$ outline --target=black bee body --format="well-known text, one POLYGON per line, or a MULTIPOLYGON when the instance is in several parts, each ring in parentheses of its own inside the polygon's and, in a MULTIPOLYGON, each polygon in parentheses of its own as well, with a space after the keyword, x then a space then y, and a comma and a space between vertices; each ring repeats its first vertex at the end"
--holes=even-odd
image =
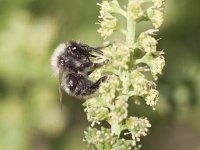
POLYGON ((92 94, 99 88, 100 84, 106 80, 107 76, 104 76, 95 82, 92 81, 88 79, 88 75, 96 68, 103 66, 106 62, 100 63, 95 63, 91 61, 91 58, 96 56, 90 53, 95 52, 100 54, 104 54, 101 50, 103 47, 94 48, 84 44, 77 42, 70 42, 68 43, 59 45, 55 50, 52 56, 51 63, 53 69, 55 73, 59 75, 59 79, 60 87, 70 95, 80 98, 85 98, 92 94))
POLYGON ((102 82, 105 81, 106 77, 106 76, 101 77, 98 81, 94 82, 92 82, 92 81, 88 79, 84 76, 80 74, 71 73, 67 75, 64 81, 67 84, 62 85, 63 88, 68 90, 67 93, 73 96, 75 96, 81 98, 85 98, 87 97, 96 91, 99 87, 102 82))

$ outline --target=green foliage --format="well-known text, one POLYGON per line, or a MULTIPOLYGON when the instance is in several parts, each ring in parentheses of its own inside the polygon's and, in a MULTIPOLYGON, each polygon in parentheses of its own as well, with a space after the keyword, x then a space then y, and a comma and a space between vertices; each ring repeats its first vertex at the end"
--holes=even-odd
MULTIPOLYGON (((101 37, 95 32, 98 26, 93 22, 97 22, 98 8, 94 0, 85 1, 81 0, 68 1, 64 0, 0 0, 0 106, 0 149, 9 150, 39 150, 43 149, 50 150, 74 150, 79 149, 84 150, 89 149, 85 142, 81 142, 84 136, 83 131, 88 125, 82 105, 82 101, 69 97, 64 94, 64 106, 62 112, 60 109, 57 80, 52 74, 49 63, 51 54, 54 48, 61 42, 73 39, 77 39, 92 46, 99 46, 101 42, 101 37)), ((176 149, 186 150, 189 149, 199 149, 199 138, 200 123, 199 119, 200 109, 200 79, 199 62, 200 54, 199 31, 200 21, 199 19, 200 9, 199 10, 200 0, 167 0, 165 7, 165 22, 158 33, 158 37, 161 37, 156 48, 161 50, 165 47, 165 53, 166 64, 163 75, 158 80, 159 97, 159 102, 156 107, 156 111, 152 111, 151 107, 143 105, 144 101, 139 98, 137 101, 129 100, 128 113, 138 117, 145 116, 149 119, 152 125, 149 136, 144 137, 139 144, 142 144, 142 148, 148 150, 163 149, 161 150, 176 149), (179 125, 172 131, 172 124, 177 121, 179 125), (142 104, 139 106, 133 104, 133 102, 142 104), (187 125, 183 130, 183 124, 187 125)), ((150 23, 142 22, 136 25, 137 28, 135 42, 138 42, 139 49, 146 49, 142 53, 155 49, 155 41, 150 38, 144 39, 150 35, 145 33, 138 39, 140 33, 151 27, 150 23), (141 43, 148 43, 142 47, 141 43)), ((113 65, 131 68, 136 64, 127 63, 125 66, 126 60, 117 53, 112 57, 112 51, 119 51, 120 49, 111 48, 106 53, 113 61, 113 65), (114 61, 118 59, 124 60, 122 61, 114 61)), ((124 21, 123 15, 117 19, 116 28, 109 39, 117 42, 125 39, 122 35, 123 31, 117 32, 123 24, 117 24, 124 21)), ((103 87, 109 91, 105 97, 111 97, 116 96, 112 88, 103 87)), ((132 59, 141 55, 141 50, 135 49, 135 55, 125 55, 132 59)), ((148 19, 140 16, 145 12, 140 9, 138 11, 137 21, 148 19)), ((106 117, 107 108, 102 109, 103 114, 97 117, 102 119, 106 117)), ((126 0, 120 0, 120 5, 123 9, 127 2, 126 0)), ((150 10, 149 15, 157 15, 150 10)), ((134 76, 134 82, 138 81, 136 76, 134 76)), ((136 84, 142 89, 144 85, 136 84)), ((93 101, 96 105, 100 101, 93 101)), ((89 119, 94 120, 95 115, 89 119)), ((120 145, 121 140, 115 145, 120 145)), ((156 68, 154 64, 152 68, 156 68)))

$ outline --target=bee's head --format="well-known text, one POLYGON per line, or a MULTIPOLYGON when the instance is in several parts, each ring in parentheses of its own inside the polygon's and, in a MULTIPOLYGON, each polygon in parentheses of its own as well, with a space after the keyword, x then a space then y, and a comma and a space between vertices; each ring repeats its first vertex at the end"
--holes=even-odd
POLYGON ((51 65, 52 69, 54 72, 54 74, 58 75, 59 73, 59 71, 60 67, 64 67, 65 63, 65 58, 66 60, 65 55, 65 51, 67 47, 65 43, 60 44, 56 49, 55 49, 51 58, 51 65))

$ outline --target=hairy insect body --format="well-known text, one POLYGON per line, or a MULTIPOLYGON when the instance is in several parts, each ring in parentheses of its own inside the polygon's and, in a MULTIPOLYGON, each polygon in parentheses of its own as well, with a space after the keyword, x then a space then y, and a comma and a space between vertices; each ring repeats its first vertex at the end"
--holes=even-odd
POLYGON ((70 95, 80 98, 85 98, 94 93, 99 88, 100 84, 106 80, 107 76, 104 76, 95 82, 92 81, 88 79, 88 75, 96 68, 103 66, 106 62, 100 63, 93 63, 91 60, 92 57, 97 57, 94 55, 90 53, 95 52, 100 54, 103 54, 102 50, 101 52, 102 47, 98 48, 94 48, 84 44, 82 44, 78 42, 70 42, 68 43, 59 45, 55 50, 52 56, 51 63, 51 65, 55 73, 55 74, 59 75, 59 79, 60 87, 70 95))

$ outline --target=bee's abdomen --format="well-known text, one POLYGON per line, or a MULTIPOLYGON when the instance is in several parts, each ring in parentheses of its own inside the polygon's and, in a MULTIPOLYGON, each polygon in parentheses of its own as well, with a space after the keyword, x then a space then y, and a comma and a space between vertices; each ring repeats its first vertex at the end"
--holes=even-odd
POLYGON ((78 98, 83 98, 87 97, 95 92, 96 92, 96 91, 99 87, 102 81, 103 82, 106 78, 106 76, 103 77, 98 80, 99 81, 93 82, 89 80, 84 76, 80 74, 71 73, 73 74, 69 74, 66 78, 66 82, 67 88, 66 86, 64 90, 69 94, 73 96, 80 97, 78 98))

